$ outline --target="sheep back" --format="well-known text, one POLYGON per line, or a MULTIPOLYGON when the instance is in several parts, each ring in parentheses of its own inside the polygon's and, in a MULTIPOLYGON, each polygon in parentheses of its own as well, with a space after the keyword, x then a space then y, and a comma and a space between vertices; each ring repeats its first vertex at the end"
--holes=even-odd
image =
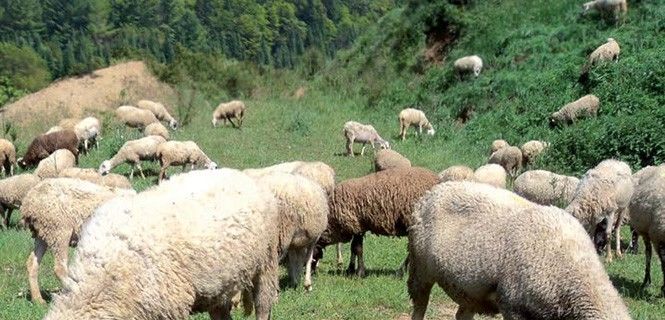
POLYGON ((130 127, 137 128, 143 128, 151 123, 158 122, 158 120, 154 114, 149 110, 142 109, 131 106, 121 106, 116 109, 115 114, 118 119, 123 123, 130 127))
POLYGON ((66 178, 74 178, 83 180, 107 187, 113 188, 132 189, 132 186, 129 179, 122 175, 111 173, 104 175, 99 174, 97 170, 90 168, 81 168, 73 167, 64 169, 59 173, 59 177, 66 178))
POLYGON ((170 136, 168 129, 163 125, 159 122, 155 122, 148 125, 144 128, 144 135, 147 136, 153 135, 160 136, 167 140, 171 137, 170 136))
POLYGON ((376 172, 380 171, 394 168, 405 167, 411 167, 411 163, 408 159, 397 152, 393 150, 389 149, 381 149, 375 153, 374 164, 374 168, 376 172))
POLYGON ((38 177, 42 179, 47 178, 52 178, 57 177, 62 170, 69 168, 74 167, 76 163, 75 155, 68 150, 64 149, 58 149, 46 158, 40 161, 37 167, 34 172, 38 177))
POLYGON ((76 158, 78 155, 78 139, 74 131, 68 130, 63 130, 47 134, 44 134, 34 138, 20 162, 24 166, 33 166, 39 163, 43 159, 47 157, 52 153, 59 149, 68 149, 76 158))
POLYGON ((568 205, 572 199, 575 191, 579 182, 579 178, 560 175, 544 170, 531 170, 523 173, 515 179, 513 186, 514 192, 523 197, 533 202, 543 205, 555 205, 562 204, 564 207, 568 205))
POLYGON ((444 170, 439 174, 439 178, 441 182, 452 181, 457 181, 472 180, 474 175, 474 171, 469 167, 461 165, 455 165, 457 166, 452 166, 444 170))
POLYGON ((517 171, 521 169, 522 165, 523 156, 521 151, 518 147, 510 146, 508 147, 502 148, 492 154, 489 159, 488 163, 493 164, 498 164, 502 166, 508 173, 514 176, 517 172, 517 171))
POLYGON ((37 175, 29 173, 22 174, 13 176, 0 180, 0 204, 5 207, 16 208, 20 207, 23 199, 30 189, 42 180, 37 175))
POLYGON ((473 175, 473 179, 472 180, 476 182, 488 184, 498 188, 504 188, 505 190, 506 184, 507 172, 501 165, 495 164, 487 164, 476 169, 473 175))

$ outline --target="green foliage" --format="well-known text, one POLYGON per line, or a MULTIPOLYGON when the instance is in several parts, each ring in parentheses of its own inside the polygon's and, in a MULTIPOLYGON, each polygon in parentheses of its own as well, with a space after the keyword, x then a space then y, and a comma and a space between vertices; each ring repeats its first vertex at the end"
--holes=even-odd
MULTIPOLYGON (((45 61, 38 56, 30 47, 18 47, 8 43, 0 43, 0 77, 8 78, 11 82, 11 86, 19 90, 33 91, 41 88, 47 85, 50 79, 50 75, 47 69, 45 61)), ((1 85, 6 88, 10 85, 6 81, 1 85)))

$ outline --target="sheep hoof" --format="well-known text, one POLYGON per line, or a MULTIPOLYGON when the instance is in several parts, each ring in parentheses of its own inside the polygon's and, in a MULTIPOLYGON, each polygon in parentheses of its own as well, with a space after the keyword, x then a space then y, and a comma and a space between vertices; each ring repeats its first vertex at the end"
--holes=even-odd
POLYGON ((311 284, 309 285, 305 285, 305 291, 308 292, 312 292, 312 286, 311 284))

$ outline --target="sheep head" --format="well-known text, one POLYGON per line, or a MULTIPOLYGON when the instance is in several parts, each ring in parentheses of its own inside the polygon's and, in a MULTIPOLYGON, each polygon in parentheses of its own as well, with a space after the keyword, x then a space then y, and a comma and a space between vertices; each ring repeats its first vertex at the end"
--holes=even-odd
POLYGON ((98 171, 100 175, 105 175, 109 173, 111 168, 111 164, 110 160, 106 160, 101 163, 101 164, 98 171))
POLYGON ((176 130, 178 129, 178 124, 177 120, 173 119, 172 118, 169 122, 169 125, 171 129, 176 130))

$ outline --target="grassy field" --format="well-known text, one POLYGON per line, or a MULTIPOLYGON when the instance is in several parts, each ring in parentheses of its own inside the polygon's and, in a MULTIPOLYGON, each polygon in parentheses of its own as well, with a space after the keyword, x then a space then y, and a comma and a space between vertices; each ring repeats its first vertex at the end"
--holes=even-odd
MULTIPOLYGON (((313 92, 304 99, 297 101, 285 99, 248 101, 249 110, 242 131, 228 127, 212 129, 208 111, 204 107, 194 116, 191 124, 174 133, 174 138, 180 140, 194 139, 220 166, 239 168, 257 167, 294 159, 321 160, 331 164, 337 171, 339 180, 363 175, 371 171, 372 148, 365 156, 352 158, 339 155, 344 151, 344 140, 341 133, 342 124, 349 119, 374 123, 379 132, 390 141, 394 149, 409 157, 414 164, 438 171, 452 164, 463 163, 473 166, 479 165, 486 155, 486 148, 457 145, 454 140, 439 135, 416 138, 409 136, 406 142, 397 141, 398 126, 396 116, 366 112, 352 101, 348 101, 332 95, 324 95, 313 92)), ((406 239, 394 239, 369 236, 365 243, 366 260, 369 276, 363 279, 347 278, 335 264, 333 250, 328 250, 318 274, 314 279, 314 292, 306 293, 300 288, 296 290, 283 288, 273 313, 274 319, 404 319, 410 311, 410 304, 406 288, 406 279, 395 278, 393 273, 406 252, 406 239)), ((32 247, 32 241, 29 232, 13 228, 0 232, 0 319, 40 319, 47 311, 46 306, 33 305, 30 300, 25 267, 25 261, 32 247)), ((658 259, 654 257, 653 286, 645 293, 639 292, 644 263, 643 256, 630 255, 607 266, 608 272, 636 319, 665 319, 665 300, 658 295, 662 280, 658 259)), ((102 147, 81 159, 81 167, 96 167, 126 140, 138 136, 136 132, 106 122, 102 147)), ((435 289, 429 311, 429 319, 448 319, 454 315, 455 305, 440 289, 435 289)), ((45 256, 40 273, 41 286, 47 293, 56 292, 60 285, 52 270, 52 259, 50 253, 45 256)), ((134 179, 135 187, 141 190, 155 183, 157 164, 145 165, 151 174, 146 180, 134 179)), ((125 175, 130 171, 126 164, 114 170, 125 175)), ((206 319, 208 315, 196 315, 192 319, 206 319)), ((348 259, 348 246, 345 246, 344 257, 348 259)), ((17 221, 20 215, 16 214, 12 221, 17 221)), ((176 174, 180 168, 170 171, 176 174)), ((238 313, 235 318, 244 318, 238 313)))

